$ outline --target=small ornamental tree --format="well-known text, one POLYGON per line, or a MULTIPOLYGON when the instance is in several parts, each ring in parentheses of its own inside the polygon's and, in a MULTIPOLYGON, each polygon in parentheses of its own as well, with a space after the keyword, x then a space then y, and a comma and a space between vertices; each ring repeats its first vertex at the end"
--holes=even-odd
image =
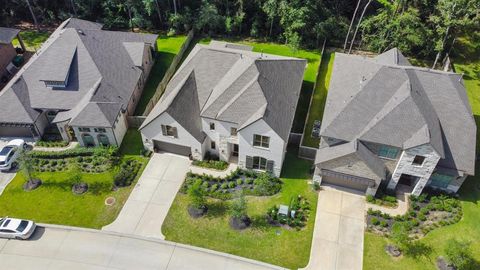
POLYGON ((28 191, 33 190, 40 186, 42 183, 42 181, 38 179, 35 179, 33 175, 34 171, 30 155, 23 149, 22 149, 17 160, 19 164, 21 170, 26 180, 25 184, 24 185, 24 190, 28 191))
POLYGON ((196 209, 205 209, 206 207, 206 201, 204 191, 201 185, 202 185, 202 181, 196 181, 196 182, 192 184, 188 191, 188 195, 190 200, 190 207, 192 207, 196 209))
POLYGON ((241 230, 247 228, 250 224, 251 223, 247 213, 247 201, 243 192, 240 192, 238 196, 232 203, 229 210, 231 216, 230 225, 232 228, 241 230))
POLYGON ((475 261, 475 260, 470 249, 470 242, 461 242, 455 239, 450 239, 447 243, 445 250, 446 257, 449 263, 453 265, 458 270, 468 270, 479 269, 479 263, 475 261))
POLYGON ((409 236, 408 229, 406 224, 402 222, 397 222, 393 224, 390 237, 396 246, 401 250, 405 251, 410 246, 412 241, 409 236))
POLYGON ((31 182, 33 179, 33 168, 31 160, 31 158, 25 150, 20 150, 20 152, 17 160, 18 160, 19 165, 22 172, 28 182, 31 182))

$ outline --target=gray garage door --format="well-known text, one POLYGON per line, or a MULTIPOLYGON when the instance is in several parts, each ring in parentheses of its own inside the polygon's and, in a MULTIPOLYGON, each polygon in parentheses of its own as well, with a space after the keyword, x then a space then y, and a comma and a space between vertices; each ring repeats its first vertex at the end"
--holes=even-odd
POLYGON ((154 146, 156 151, 160 151, 178 154, 180 155, 189 156, 191 153, 191 148, 189 147, 175 144, 158 141, 154 141, 154 146))
POLYGON ((28 127, 16 127, 0 126, 0 137, 32 137, 32 133, 28 127))
POLYGON ((322 184, 330 184, 347 188, 357 190, 362 192, 366 192, 367 188, 375 183, 374 180, 363 178, 361 178, 345 174, 329 171, 326 172, 322 170, 322 184))

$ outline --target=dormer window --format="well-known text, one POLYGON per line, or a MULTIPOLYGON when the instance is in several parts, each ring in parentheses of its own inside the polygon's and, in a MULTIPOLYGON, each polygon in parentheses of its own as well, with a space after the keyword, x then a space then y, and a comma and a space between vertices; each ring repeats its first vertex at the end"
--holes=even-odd
POLYGON ((40 81, 44 82, 46 87, 53 88, 51 89, 65 88, 67 87, 71 70, 72 63, 76 53, 77 48, 74 46, 61 51, 63 52, 54 54, 48 55, 50 60, 46 62, 43 73, 40 77, 40 81))

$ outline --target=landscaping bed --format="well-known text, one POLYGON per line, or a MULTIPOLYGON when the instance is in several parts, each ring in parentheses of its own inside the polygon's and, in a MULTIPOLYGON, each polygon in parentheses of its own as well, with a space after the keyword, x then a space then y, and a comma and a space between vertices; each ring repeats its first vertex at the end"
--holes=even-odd
POLYGON ((410 198, 409 210, 407 214, 393 217, 378 210, 369 209, 367 212, 367 229, 368 231, 384 235, 389 235, 393 226, 397 221, 403 223, 407 226, 410 236, 418 238, 425 236, 430 231, 436 228, 456 223, 462 218, 462 209, 459 200, 445 195, 435 196, 428 196, 424 194, 418 197, 412 195, 410 198))
POLYGON ((299 229, 304 228, 310 216, 310 206, 309 202, 304 196, 298 195, 299 196, 293 197, 288 207, 287 214, 279 213, 280 207, 276 205, 267 210, 266 218, 268 223, 274 226, 282 226, 286 228, 294 228, 299 229))
POLYGON ((118 151, 115 147, 105 148, 99 147, 101 148, 76 148, 74 149, 56 152, 38 151, 33 151, 29 153, 34 171, 39 172, 56 172, 67 171, 73 165, 77 165, 83 172, 92 173, 101 173, 109 170, 118 163, 119 157, 117 156, 118 151))
POLYGON ((237 169, 225 178, 220 178, 205 174, 201 175, 190 172, 187 175, 185 181, 180 190, 184 195, 187 191, 194 183, 199 182, 207 196, 214 198, 225 200, 231 199, 234 194, 239 191, 243 191, 246 195, 265 196, 270 196, 279 192, 282 186, 282 182, 279 178, 267 173, 261 173, 250 170, 237 169))
POLYGON ((226 170, 228 167, 228 163, 224 161, 216 160, 204 160, 202 161, 198 160, 194 160, 193 162, 192 160, 192 165, 205 168, 217 170, 222 171, 226 170))
POLYGON ((37 141, 35 144, 35 146, 40 147, 51 148, 60 147, 65 147, 69 145, 69 142, 63 141, 37 141))
POLYGON ((395 196, 381 194, 377 196, 368 195, 366 196, 366 200, 367 202, 372 204, 394 208, 398 207, 398 202, 395 196))

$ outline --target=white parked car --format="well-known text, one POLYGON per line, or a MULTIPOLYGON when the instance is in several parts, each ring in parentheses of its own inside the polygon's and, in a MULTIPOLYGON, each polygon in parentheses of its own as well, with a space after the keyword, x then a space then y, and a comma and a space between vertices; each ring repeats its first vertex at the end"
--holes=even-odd
POLYGON ((11 169, 13 164, 15 164, 20 152, 20 150, 25 149, 26 147, 24 140, 20 139, 15 139, 7 143, 7 145, 3 147, 0 151, 0 171, 6 171, 11 169))
POLYGON ((0 238, 21 239, 26 239, 30 238, 35 231, 36 225, 33 221, 25 220, 10 218, 7 217, 0 219, 0 238))

